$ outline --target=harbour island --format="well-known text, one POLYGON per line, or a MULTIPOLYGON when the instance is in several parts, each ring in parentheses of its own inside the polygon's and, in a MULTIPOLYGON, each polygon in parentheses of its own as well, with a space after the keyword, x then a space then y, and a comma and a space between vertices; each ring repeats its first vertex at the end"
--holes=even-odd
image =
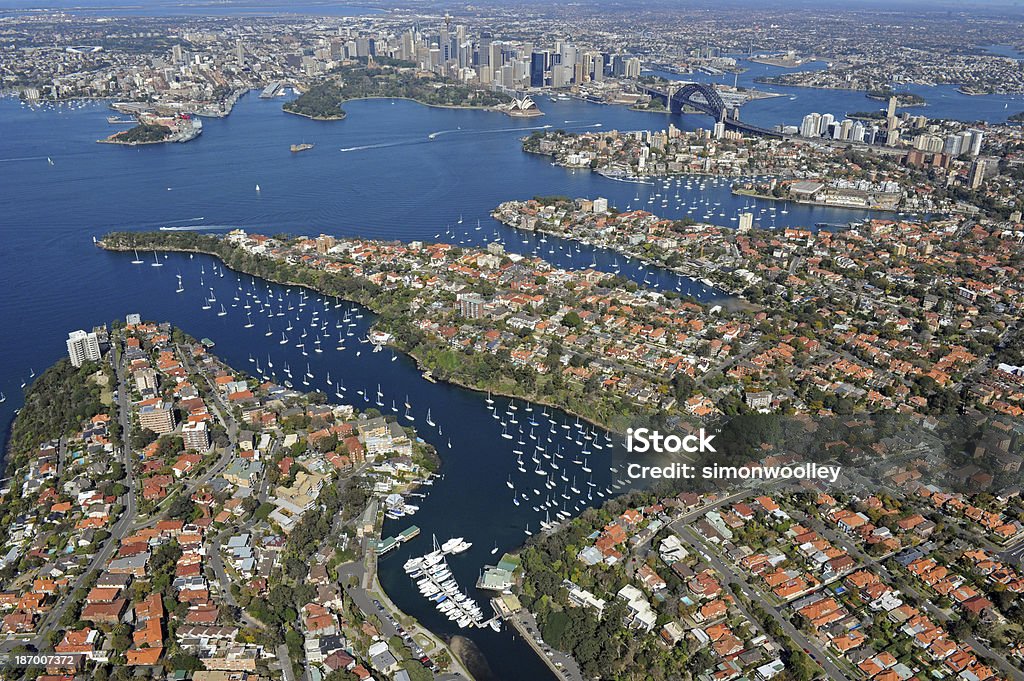
POLYGON ((118 144, 132 146, 173 142, 183 143, 193 140, 201 134, 203 129, 202 122, 198 117, 190 114, 183 114, 168 116, 164 116, 151 112, 143 112, 138 115, 138 124, 131 128, 113 134, 106 138, 97 141, 101 143, 118 144))

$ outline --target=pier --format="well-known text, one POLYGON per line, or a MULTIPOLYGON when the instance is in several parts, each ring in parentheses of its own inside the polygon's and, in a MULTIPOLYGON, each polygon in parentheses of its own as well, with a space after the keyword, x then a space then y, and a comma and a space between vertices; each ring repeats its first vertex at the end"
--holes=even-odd
POLYGON ((278 96, 283 91, 283 85, 281 81, 271 81, 262 91, 258 97, 262 99, 269 99, 278 96))

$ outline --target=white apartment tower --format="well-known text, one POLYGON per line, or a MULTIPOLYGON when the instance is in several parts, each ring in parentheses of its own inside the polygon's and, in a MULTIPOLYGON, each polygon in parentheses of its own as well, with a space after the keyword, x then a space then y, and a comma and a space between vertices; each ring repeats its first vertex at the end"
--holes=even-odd
POLYGON ((93 332, 88 333, 83 330, 78 330, 70 332, 66 342, 69 356, 72 364, 76 367, 80 367, 85 361, 97 361, 101 359, 101 353, 97 334, 93 332))

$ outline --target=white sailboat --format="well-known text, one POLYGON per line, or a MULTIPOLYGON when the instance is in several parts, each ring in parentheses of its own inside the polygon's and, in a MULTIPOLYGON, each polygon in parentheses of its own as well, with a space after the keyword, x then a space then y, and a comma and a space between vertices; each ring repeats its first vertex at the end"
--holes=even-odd
POLYGON ((156 251, 154 250, 153 254, 154 256, 154 262, 150 264, 154 267, 159 267, 163 266, 163 263, 159 262, 159 259, 156 251))

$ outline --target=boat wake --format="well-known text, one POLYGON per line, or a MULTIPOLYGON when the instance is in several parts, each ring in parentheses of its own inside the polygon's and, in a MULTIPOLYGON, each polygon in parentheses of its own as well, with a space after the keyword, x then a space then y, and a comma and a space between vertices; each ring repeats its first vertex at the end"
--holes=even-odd
POLYGON ((469 135, 483 135, 495 133, 514 132, 549 129, 554 126, 550 124, 531 127, 515 127, 496 129, 490 129, 468 130, 463 129, 443 130, 430 133, 427 137, 431 140, 443 135, 458 133, 469 135))
POLYGON ((236 225, 195 225, 167 226, 165 225, 158 228, 159 231, 208 231, 229 230, 238 228, 236 225))
POLYGON ((34 157, 20 157, 4 158, 0 158, 0 163, 9 163, 30 161, 39 160, 47 160, 48 157, 44 156, 36 156, 34 157))
POLYGON ((357 146, 353 147, 340 148, 339 151, 344 152, 360 151, 370 149, 385 148, 418 143, 415 141, 404 141, 400 142, 392 142, 357 146))

